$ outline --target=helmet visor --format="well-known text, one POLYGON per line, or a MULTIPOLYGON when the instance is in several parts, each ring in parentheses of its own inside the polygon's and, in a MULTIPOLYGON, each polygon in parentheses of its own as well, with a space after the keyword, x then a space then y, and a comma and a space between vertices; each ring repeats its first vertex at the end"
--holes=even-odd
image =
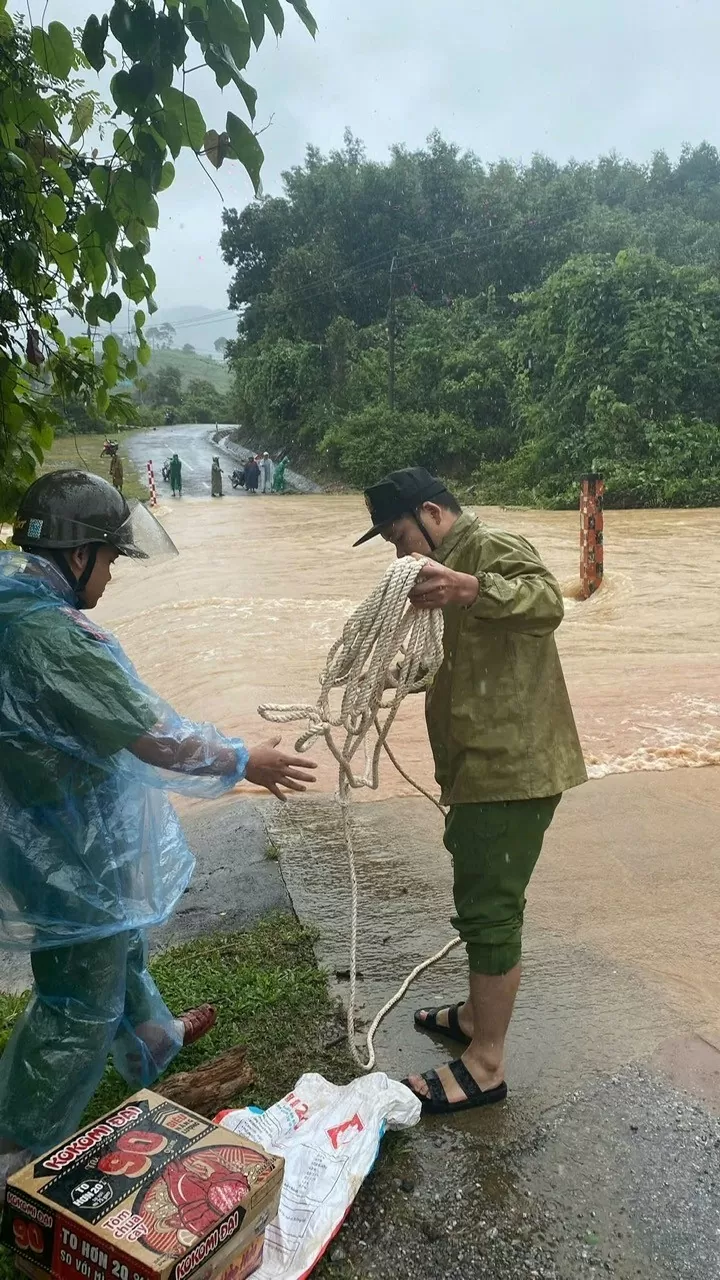
POLYGON ((168 558, 178 555, 178 549, 160 522, 140 503, 131 504, 130 515, 108 540, 122 555, 137 559, 149 559, 168 558))

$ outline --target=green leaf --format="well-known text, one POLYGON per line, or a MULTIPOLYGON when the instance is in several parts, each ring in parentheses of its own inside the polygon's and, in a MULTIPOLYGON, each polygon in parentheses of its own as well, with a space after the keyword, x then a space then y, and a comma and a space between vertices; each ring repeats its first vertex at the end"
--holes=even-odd
POLYGON ((72 119, 72 130, 70 138, 70 144, 71 146, 80 139, 87 130, 91 127, 94 114, 94 103, 92 98, 88 94, 79 100, 73 112, 72 119))
POLYGON ((257 49, 262 42, 265 32, 265 13, 263 0, 243 0, 243 6, 247 19, 252 40, 257 49))
POLYGON ((67 213, 65 205, 61 197, 56 194, 52 194, 44 200, 44 212, 51 223, 55 226, 61 226, 66 219, 67 213))
POLYGON ((179 90, 170 87, 162 90, 161 97, 166 110, 179 122, 183 137, 183 144, 189 146, 197 152, 202 149, 206 128, 202 113, 196 100, 179 90))
POLYGON ((206 0, 206 22, 212 43, 223 43, 228 45, 231 49, 249 33, 249 25, 240 7, 232 0, 206 0))
POLYGON ((167 13, 158 13, 156 28, 156 45, 158 52, 168 57, 172 65, 179 67, 183 65, 188 37, 187 31, 179 13, 175 9, 167 13))
POLYGON ((81 48, 92 68, 98 72, 102 70, 105 64, 104 47, 108 31, 108 17, 106 13, 100 21, 94 13, 88 17, 81 40, 81 48))
POLYGON ((75 188, 74 184, 66 169, 54 160, 44 156, 41 163, 43 169, 57 184, 62 194, 68 198, 72 198, 75 188))
POLYGON ((133 86, 129 73, 124 69, 117 72, 110 81, 110 91, 117 108, 128 115, 133 116, 143 100, 142 95, 138 95, 137 91, 133 86))
POLYGON ((119 157, 129 162, 133 157, 135 146, 132 134, 129 129, 121 128, 117 128, 113 134, 113 146, 114 150, 119 157))
POLYGON ((162 191, 170 187, 174 181, 175 175, 175 168, 171 161, 167 161, 163 164, 161 173, 160 180, 157 190, 162 191))
POLYGON ((98 388, 95 399, 98 410, 103 413, 107 410, 109 403, 109 394, 106 386, 102 385, 98 388))
POLYGON ((158 310, 158 305, 152 295, 147 298, 148 312, 151 315, 155 314, 158 310))
POLYGON ((103 246, 115 244, 119 230, 117 221, 109 210, 100 204, 91 204, 86 212, 92 229, 97 235, 103 246))
POLYGON ((97 297, 97 310, 99 317, 109 323, 111 323, 122 309, 122 300, 116 292, 111 292, 106 295, 97 297))
POLYGON ((173 158, 177 158, 183 146, 184 132, 179 120, 167 110, 153 115, 153 125, 156 131, 167 143, 173 158))
POLYGON ((41 425, 39 432, 39 443, 44 450, 48 450, 52 445, 54 437, 54 433, 52 429, 49 425, 41 425))
POLYGON ((265 9, 266 15, 277 37, 279 37, 282 33, 284 29, 284 12, 280 0, 265 0, 265 9))
POLYGON ((137 356, 139 363, 144 366, 148 365, 150 361, 152 352, 148 343, 144 340, 142 340, 139 346, 137 356))
POLYGON ((150 248, 150 241, 147 226, 139 219, 133 216, 125 227, 125 235, 128 241, 142 253, 147 253, 150 248))
POLYGON ((0 322, 9 322, 13 324, 17 323, 19 319, 19 306, 12 291, 7 289, 0 290, 0 322))
POLYGON ((119 375, 117 365, 113 360, 104 360, 102 364, 102 372, 106 385, 113 388, 117 383, 119 375))
POLYGON ((139 61, 153 44, 155 39, 156 17, 153 6, 145 2, 128 4, 126 0, 115 0, 110 15, 110 28, 128 56, 134 62, 139 61))
POLYGON ((243 164, 251 179, 257 196, 260 186, 260 174, 264 156, 262 149, 256 137, 245 123, 231 112, 227 112, 226 129, 236 158, 243 164))
POLYGON ((55 21, 50 23, 47 31, 40 27, 33 27, 31 31, 31 47, 33 55, 38 65, 50 75, 63 80, 67 79, 74 64, 75 56, 72 36, 70 32, 62 23, 55 21))
POLYGON ((242 76, 238 76, 235 81, 245 102, 250 118, 254 121, 256 113, 257 96, 257 92, 242 76))
POLYGON ((67 284, 72 283, 78 258, 78 247, 74 238, 69 232, 57 232, 50 246, 51 253, 67 284))
POLYGON ((123 273, 129 277, 138 277, 142 272, 145 264, 142 256, 134 247, 128 246, 124 246, 117 251, 117 261, 123 273))
POLYGON ((104 285, 107 273, 107 260, 104 253, 100 248, 90 245, 82 249, 80 259, 81 269, 96 292, 100 291, 104 285))
POLYGON ((133 358, 127 361, 125 368, 125 373, 128 379, 134 379, 137 375, 137 363, 133 358))
POLYGON ((90 173, 90 182, 93 189, 101 201, 107 202, 111 187, 112 172, 110 168, 105 166, 95 166, 90 173))
POLYGON ((122 277, 122 284, 123 291, 128 298, 135 303, 139 303, 145 300, 146 296, 146 285, 143 277, 122 277))
POLYGON ((155 271, 149 263, 146 263, 143 268, 143 273, 147 282, 148 287, 152 295, 156 287, 157 280, 155 271))
POLYGON ((120 348, 117 340, 111 333, 103 338, 103 352, 108 360, 117 363, 120 356, 120 348))
POLYGON ((22 289, 31 289, 38 266, 39 258, 39 252, 36 246, 26 240, 17 242, 12 246, 9 263, 9 278, 11 284, 22 289))
POLYGON ((97 308, 97 304, 102 295, 96 294, 89 298, 86 304, 84 312, 85 319, 88 325, 96 328, 99 323, 99 316, 97 308))
POLYGON ((313 38, 314 38, 317 32, 317 24, 312 14, 303 0, 289 0, 290 3, 313 38))
POLYGON ((136 332, 142 341, 142 329, 145 323, 146 318, 144 310, 140 309, 135 312, 134 320, 136 332))

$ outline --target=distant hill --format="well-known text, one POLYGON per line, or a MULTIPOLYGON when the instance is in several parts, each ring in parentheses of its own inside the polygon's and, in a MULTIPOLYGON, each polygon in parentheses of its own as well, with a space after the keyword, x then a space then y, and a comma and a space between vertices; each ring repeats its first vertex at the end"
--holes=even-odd
POLYGON ((169 322, 176 330, 175 344, 178 348, 188 342, 200 352, 214 355, 214 342, 220 337, 232 338, 236 336, 238 318, 237 313, 219 309, 213 310, 203 306, 188 305, 160 310, 148 320, 148 324, 156 326, 169 322))
POLYGON ((147 373, 157 373, 161 368, 172 367, 181 371, 183 390, 191 379, 207 379, 220 394, 225 394, 231 389, 231 377, 227 366, 223 361, 200 354, 189 354, 177 349, 153 351, 151 361, 142 372, 147 373))
MULTIPOLYGON (((202 306, 188 305, 174 308, 161 309, 147 320, 147 327, 158 327, 163 324, 171 324, 176 331, 175 343, 178 348, 188 342, 200 353, 218 359, 213 345, 219 337, 232 338, 236 336, 238 318, 237 313, 222 309, 212 309, 202 306)), ((111 331, 120 337, 127 332, 134 332, 133 309, 128 306, 111 326, 100 324, 99 329, 101 336, 111 331)), ((62 328, 70 335, 79 335, 87 330, 77 317, 63 316, 62 328)))

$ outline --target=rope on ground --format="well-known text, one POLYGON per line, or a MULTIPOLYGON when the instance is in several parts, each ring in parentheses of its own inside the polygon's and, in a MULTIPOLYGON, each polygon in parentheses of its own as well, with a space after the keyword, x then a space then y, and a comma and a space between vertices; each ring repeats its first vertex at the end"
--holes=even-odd
POLYGON ((317 704, 264 704, 257 709, 264 719, 279 724, 307 720, 307 727, 295 743, 297 751, 305 751, 322 736, 338 764, 338 799, 341 807, 351 893, 350 982, 347 1022, 349 1050, 358 1066, 366 1072, 375 1068, 374 1037, 381 1022, 402 999, 413 981, 460 943, 457 937, 416 967, 374 1018, 366 1037, 367 1061, 358 1051, 355 1032, 357 985, 358 897, 355 854, 349 812, 351 790, 365 787, 377 790, 383 749, 403 778, 444 813, 443 807, 435 797, 406 773, 386 741, 404 697, 428 689, 443 660, 443 618, 441 610, 416 610, 407 601, 426 558, 405 557, 392 563, 376 588, 346 621, 341 637, 331 646, 320 681, 321 689, 317 704), (333 690, 344 689, 339 709, 334 712, 331 703, 333 690), (356 772, 355 758, 362 748, 363 771, 356 772), (343 742, 335 741, 337 729, 343 742))

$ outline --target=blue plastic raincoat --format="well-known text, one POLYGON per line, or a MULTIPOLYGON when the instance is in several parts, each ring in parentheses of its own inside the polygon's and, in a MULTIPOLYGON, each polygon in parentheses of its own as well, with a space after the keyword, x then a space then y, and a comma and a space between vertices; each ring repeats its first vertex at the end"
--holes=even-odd
POLYGON ((166 920, 191 879, 194 861, 166 792, 172 790, 213 797, 229 790, 243 777, 249 754, 243 742, 224 738, 214 727, 186 722, 142 682, 117 641, 75 607, 72 589, 52 562, 23 553, 0 553, 0 946, 30 949, 37 991, 0 1060, 0 1135, 36 1150, 60 1140, 74 1128, 101 1075, 108 1051, 129 1083, 149 1084, 177 1052, 182 1038, 145 967, 145 930, 166 920), (141 741, 143 754, 164 767, 142 762, 129 748, 141 741))

